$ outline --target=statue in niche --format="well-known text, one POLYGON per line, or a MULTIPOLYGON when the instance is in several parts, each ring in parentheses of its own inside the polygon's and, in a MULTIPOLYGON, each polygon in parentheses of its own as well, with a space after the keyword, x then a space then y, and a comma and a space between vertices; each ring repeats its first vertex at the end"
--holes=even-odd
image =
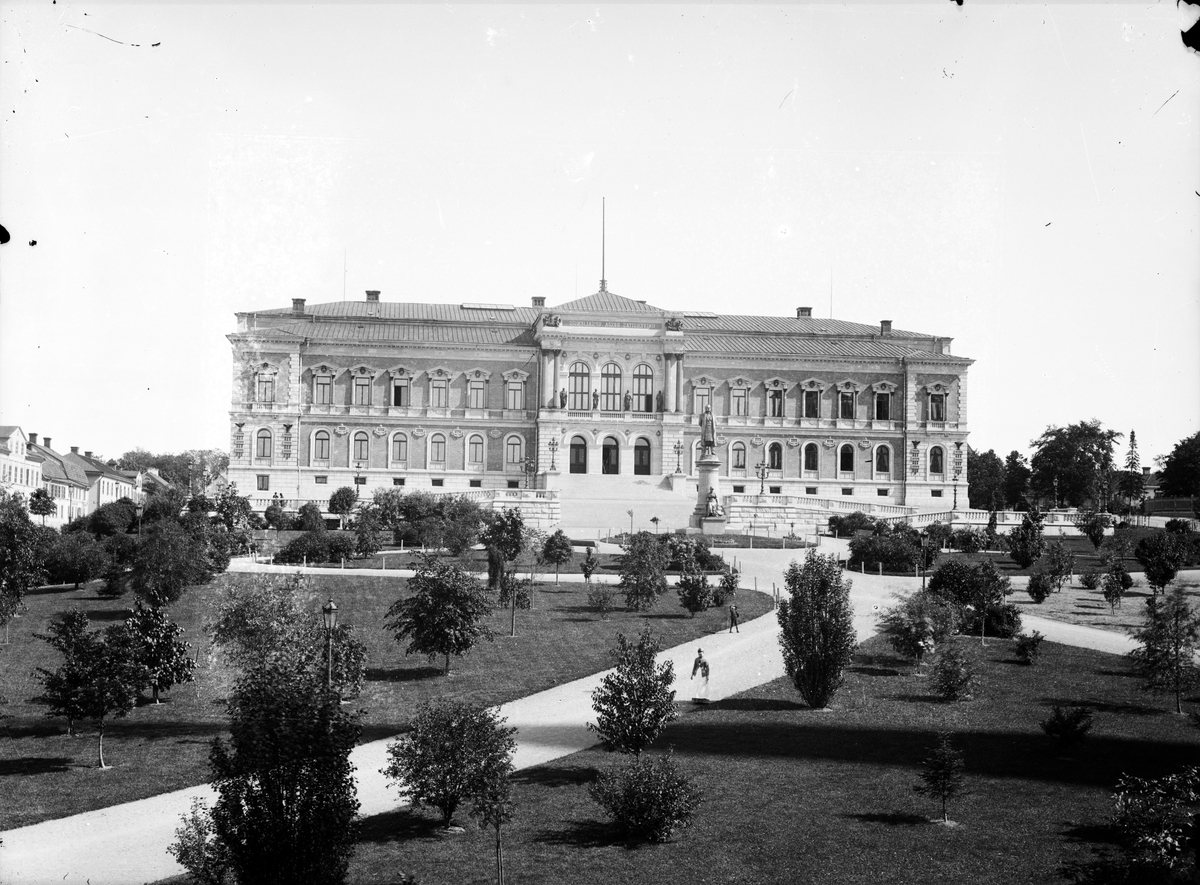
POLYGON ((565 408, 567 404, 567 392, 565 387, 560 389, 559 396, 559 408, 565 408))
POLYGON ((711 517, 717 517, 721 514, 716 493, 714 489, 710 487, 706 500, 706 516, 711 517))
POLYGON ((624 410, 627 412, 632 411, 632 397, 630 392, 626 391, 624 395, 624 410))
POLYGON ((659 413, 664 412, 664 400, 663 393, 660 389, 656 394, 656 409, 659 413))
POLYGON ((713 455, 716 444, 715 423, 711 410, 711 406, 706 405, 705 410, 701 418, 701 458, 713 455))
POLYGON ((599 399, 599 394, 597 390, 592 390, 592 409, 594 410, 598 409, 599 399))

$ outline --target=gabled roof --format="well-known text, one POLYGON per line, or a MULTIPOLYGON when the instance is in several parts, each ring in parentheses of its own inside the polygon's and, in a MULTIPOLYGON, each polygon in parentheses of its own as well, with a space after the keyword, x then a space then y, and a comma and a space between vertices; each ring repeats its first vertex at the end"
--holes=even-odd
MULTIPOLYGON (((863 335, 881 337, 880 326, 841 320, 811 317, 793 317, 728 315, 721 314, 714 316, 704 317, 692 315, 684 315, 684 329, 691 332, 704 331, 766 333, 797 335, 863 335)), ((935 338, 928 334, 894 330, 886 337, 899 338, 935 338)))
MULTIPOLYGON (((510 307, 506 305, 490 305, 466 306, 459 304, 444 304, 409 302, 383 302, 345 301, 306 305, 303 312, 306 317, 324 318, 432 322, 457 322, 494 323, 529 325, 536 319, 538 311, 528 307, 510 307)), ((304 319, 288 308, 243 312, 266 316, 297 316, 298 321, 304 319)))
POLYGON ((817 357, 882 359, 917 358, 928 361, 967 364, 972 360, 932 352, 915 346, 902 340, 793 336, 753 336, 733 334, 723 335, 693 334, 686 339, 688 353, 742 355, 760 354, 765 355, 797 355, 817 357))
POLYGON ((560 305, 552 309, 559 311, 604 312, 652 313, 663 314, 663 310, 640 301, 629 299, 606 290, 601 291, 560 305))
POLYGON ((56 452, 40 444, 36 444, 29 447, 32 452, 42 456, 42 473, 45 478, 66 481, 87 489, 90 485, 87 475, 80 465, 70 462, 56 452))
POLYGON ((132 481, 120 472, 97 459, 71 452, 63 455, 62 459, 77 466, 87 474, 96 474, 125 483, 132 481))
POLYGON ((251 338, 277 334, 309 339, 310 342, 378 342, 451 343, 482 345, 507 345, 534 346, 533 331, 530 326, 514 328, 508 325, 464 326, 458 325, 412 324, 368 322, 361 324, 346 322, 300 322, 235 334, 233 338, 251 338))

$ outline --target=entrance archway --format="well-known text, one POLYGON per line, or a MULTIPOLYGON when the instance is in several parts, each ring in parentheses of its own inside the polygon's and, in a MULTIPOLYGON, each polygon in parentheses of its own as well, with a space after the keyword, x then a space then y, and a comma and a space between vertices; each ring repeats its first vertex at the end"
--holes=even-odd
POLYGON ((583 438, 576 436, 571 439, 569 450, 569 473, 574 474, 587 474, 587 443, 583 438))
POLYGON ((635 443, 634 452, 634 460, 633 462, 635 475, 649 475, 651 471, 651 451, 649 442, 644 439, 640 439, 635 443))
POLYGON ((602 474, 619 474, 619 444, 614 438, 609 437, 604 439, 602 446, 602 474))

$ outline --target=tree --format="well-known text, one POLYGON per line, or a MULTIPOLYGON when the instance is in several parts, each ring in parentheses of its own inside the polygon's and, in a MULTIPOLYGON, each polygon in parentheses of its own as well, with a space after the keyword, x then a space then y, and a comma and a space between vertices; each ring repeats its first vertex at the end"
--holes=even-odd
POLYGON ((514 809, 510 779, 513 769, 511 753, 506 754, 490 754, 482 761, 478 787, 470 813, 478 822, 481 828, 491 828, 494 832, 497 885, 504 885, 503 827, 512 817, 514 809))
POLYGON ((1029 488, 1031 472, 1024 456, 1014 449, 1007 457, 1004 466, 1004 478, 1002 486, 1005 507, 1011 509, 1025 509, 1025 503, 1029 488))
POLYGON ((48 643, 64 657, 64 664, 54 671, 49 671, 42 668, 37 669, 44 693, 34 700, 49 707, 48 716, 62 716, 66 718, 68 735, 74 734, 74 723, 83 716, 80 696, 86 674, 78 659, 78 654, 84 643, 89 641, 88 632, 89 621, 85 613, 76 609, 56 615, 50 622, 46 634, 34 633, 36 637, 48 643))
POLYGON ((897 654, 912 659, 918 664, 939 645, 955 633, 958 626, 959 616, 957 607, 942 596, 926 591, 918 591, 898 598, 896 604, 882 613, 879 621, 880 631, 888 636, 888 640, 897 654))
POLYGON ((802 567, 793 560, 783 578, 790 598, 780 601, 777 615, 781 630, 780 638, 786 672, 808 705, 819 709, 827 706, 842 683, 844 669, 851 661, 857 645, 849 594, 851 584, 845 580, 835 557, 819 555, 810 550, 802 567))
POLYGON ((228 741, 217 738, 210 754, 210 768, 218 799, 212 811, 213 830, 225 849, 238 882, 283 885, 300 882, 329 885, 343 882, 354 847, 355 815, 359 807, 350 755, 361 732, 358 714, 339 705, 335 696, 324 690, 323 678, 310 669, 296 670, 267 661, 256 663, 239 678, 228 702, 230 733, 228 741))
POLYGON ((1155 593, 1166 588, 1175 578, 1179 569, 1183 566, 1186 560, 1186 536, 1165 532, 1157 532, 1139 540, 1135 549, 1135 556, 1144 569, 1145 577, 1155 593))
POLYGON ((158 705, 160 691, 170 690, 174 685, 192 682, 194 678, 195 661, 188 655, 188 645, 180 638, 186 630, 171 621, 163 610, 145 607, 140 601, 136 605, 132 617, 125 622, 134 640, 135 660, 144 670, 149 681, 154 703, 158 705))
POLYGON ((1127 454, 1124 463, 1125 470, 1121 473, 1118 483, 1119 492, 1126 497, 1126 502, 1129 509, 1133 509, 1135 500, 1140 501, 1144 497, 1145 489, 1145 481, 1138 451, 1135 431, 1131 429, 1127 454))
POLYGON ((23 596, 31 589, 39 585, 44 579, 43 558, 38 539, 37 531, 31 522, 22 495, 10 494, 6 489, 0 488, 0 622, 5 625, 7 642, 7 625, 23 608, 23 596))
POLYGON ((208 583, 215 576, 217 569, 203 530, 189 531, 177 522, 169 520, 161 520, 152 527, 138 548, 133 566, 131 581, 134 591, 152 606, 161 606, 177 600, 187 587, 208 583))
POLYGON ((624 593, 627 608, 631 611, 650 611, 667 588, 665 572, 669 559, 667 548, 655 535, 644 531, 627 536, 622 546, 624 550, 620 566, 620 588, 624 593))
POLYGON ((480 622, 492 612, 492 606, 477 581, 458 567, 440 562, 430 555, 422 560, 408 586, 411 596, 397 601, 389 608, 385 625, 397 641, 410 640, 405 653, 426 654, 431 660, 443 655, 445 675, 449 673, 450 657, 464 654, 482 639, 492 640, 492 632, 480 622))
POLYGON ((1044 499, 1053 500, 1056 507, 1063 500, 1070 506, 1079 507, 1090 501, 1101 510, 1102 498, 1100 484, 1111 486, 1107 481, 1113 469, 1113 450, 1115 441, 1124 435, 1116 431, 1103 429, 1099 421, 1093 420, 1070 425, 1064 428, 1051 426, 1038 438, 1030 442, 1035 451, 1030 462, 1032 472, 1031 481, 1034 491, 1044 499))
POLYGON ((52 515, 56 512, 56 506, 54 500, 45 489, 38 487, 31 493, 29 501, 29 512, 35 515, 41 516, 43 527, 45 524, 45 516, 52 515))
POLYGON ((694 617, 698 612, 707 610, 714 604, 714 593, 708 582, 708 576, 699 568, 695 555, 689 551, 683 558, 677 585, 677 592, 682 606, 694 617))
POLYGON ((488 590, 499 591, 504 579, 508 563, 514 561, 520 553, 523 536, 524 522, 519 509, 505 508, 498 512, 492 511, 483 514, 483 526, 480 537, 488 556, 488 590))
POLYGON ((555 584, 559 584, 559 574, 561 566, 571 560, 573 553, 572 546, 569 539, 562 530, 558 529, 546 539, 542 552, 542 556, 545 561, 551 563, 555 566, 555 584))
POLYGON ((123 497, 115 501, 104 504, 91 513, 87 520, 86 530, 99 537, 108 537, 125 534, 132 528, 136 529, 138 517, 137 506, 133 500, 127 497, 123 497))
POLYGON ((1043 533, 1043 516, 1035 507, 1026 512, 1021 525, 1009 532, 1009 557, 1023 569, 1028 568, 1040 558, 1045 548, 1043 533))
POLYGON ((450 829, 455 811, 465 801, 495 789, 497 778, 511 770, 511 758, 516 746, 515 729, 506 726, 496 710, 462 701, 444 700, 424 703, 419 707, 406 736, 388 746, 389 765, 381 771, 396 782, 416 806, 426 805, 440 810, 444 827, 450 829))
POLYGON ((274 499, 267 506, 264 511, 263 518, 268 528, 278 531, 286 527, 290 522, 280 500, 274 499))
POLYGON ((614 656, 616 663, 615 669, 604 677, 592 694, 592 705, 597 717, 597 723, 588 723, 588 729, 597 734, 608 749, 637 756, 656 739, 667 723, 676 719, 673 664, 669 660, 657 665, 655 660, 661 646, 648 627, 639 634, 635 643, 629 642, 623 634, 618 634, 614 656))
POLYGON ((339 517, 341 527, 344 531, 346 524, 346 517, 352 512, 358 501, 358 495, 355 488, 347 487, 340 487, 331 494, 328 505, 328 510, 339 517))
POLYGON ((938 744, 931 748, 929 754, 922 763, 923 769, 919 775, 921 782, 913 787, 915 793, 940 801, 942 809, 942 821, 948 824, 948 802, 963 791, 964 783, 963 771, 964 765, 962 754, 952 746, 951 735, 947 732, 938 732, 938 744))
POLYGON ((319 506, 311 501, 300 506, 297 515, 300 530, 308 532, 322 532, 327 531, 323 515, 319 506))
POLYGON ((91 534, 81 532, 58 536, 49 553, 46 565, 51 580, 58 583, 73 583, 75 589, 101 575, 107 564, 107 557, 105 549, 91 534))
POLYGON ((1046 561, 1046 573, 1052 582, 1054 591, 1059 592, 1073 573, 1075 562, 1074 554, 1060 539, 1048 543, 1044 556, 1046 561))
POLYGON ((360 556, 365 557, 372 556, 382 548, 381 526, 379 518, 374 508, 371 504, 364 502, 357 508, 354 522, 355 544, 355 552, 360 556))
POLYGON ((1075 515, 1073 522, 1076 528, 1093 543, 1094 547, 1098 550, 1103 542, 1105 535, 1105 531, 1112 523, 1112 519, 1108 514, 1089 509, 1082 509, 1075 515))
POLYGON ((985 510, 993 510, 1002 504, 1004 496, 1005 466, 1003 461, 990 449, 983 453, 978 453, 968 445, 967 452, 968 495, 970 508, 985 510))
POLYGON ((589 789, 589 796, 612 817, 619 831, 628 839, 659 843, 668 841, 675 829, 690 827, 692 816, 702 800, 702 794, 680 770, 671 753, 665 755, 638 757, 603 771, 589 789))
POLYGON ((1200 497, 1200 431, 1176 443, 1169 454, 1162 459, 1159 480, 1159 493, 1166 497, 1200 497))
POLYGON ((247 529, 253 512, 249 497, 239 495, 236 483, 231 482, 226 485, 212 501, 212 508, 216 513, 227 530, 231 532, 247 529))
POLYGON ((1142 646, 1129 653, 1135 669, 1143 678, 1149 691, 1174 693, 1177 713, 1182 713, 1181 698, 1184 691, 1196 684, 1200 675, 1195 663, 1200 627, 1200 617, 1190 605, 1182 589, 1178 587, 1160 598, 1147 599, 1143 626, 1130 634, 1142 646))

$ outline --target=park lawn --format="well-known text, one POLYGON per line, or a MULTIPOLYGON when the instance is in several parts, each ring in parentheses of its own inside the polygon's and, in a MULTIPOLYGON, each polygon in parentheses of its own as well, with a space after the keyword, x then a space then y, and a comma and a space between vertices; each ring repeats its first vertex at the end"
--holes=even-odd
MULTIPOLYGON (((34 668, 56 669, 62 658, 32 633, 44 631, 53 615, 78 606, 100 627, 129 616, 132 596, 110 601, 96 596, 93 588, 42 588, 27 596, 28 611, 11 624, 11 643, 0 646, 0 695, 8 699, 0 725, 0 771, 4 788, 0 811, 0 831, 202 783, 208 778, 208 754, 213 737, 227 733, 224 701, 233 675, 213 658, 202 628, 226 583, 255 580, 255 575, 225 574, 209 585, 191 588, 170 609, 171 618, 182 625, 198 659, 196 682, 167 691, 161 705, 146 704, 106 726, 105 755, 110 770, 97 771, 95 730, 81 723, 74 738, 65 735, 65 720, 46 717, 44 708, 29 701, 42 691, 34 668)), ((367 648, 367 680, 355 706, 365 708, 363 741, 384 738, 404 730, 415 703, 447 694, 492 706, 609 668, 617 632, 632 634, 648 624, 668 647, 726 628, 728 614, 720 608, 690 618, 671 589, 647 617, 616 610, 604 621, 588 610, 583 583, 542 584, 536 592, 535 610, 518 612, 516 638, 509 638, 510 612, 498 609, 489 619, 497 637, 451 663, 450 677, 441 676, 441 660, 432 665, 425 657, 409 657, 382 627, 387 609, 405 592, 406 580, 393 576, 322 575, 305 578, 315 611, 326 598, 333 597, 339 607, 339 622, 358 626, 367 648)), ((744 620, 769 612, 771 598, 745 590, 738 598, 744 620)))
MULTIPOLYGON (((693 825, 665 845, 630 847, 613 840, 608 823, 587 795, 587 785, 614 757, 596 748, 515 775, 516 816, 505 832, 507 880, 526 884, 635 882, 687 885, 706 883, 990 883, 1003 884, 1057 881, 1063 865, 1089 863, 1110 841, 1111 791, 1122 773, 1156 777, 1195 762, 1200 736, 1187 719, 1169 712, 1167 699, 1144 693, 1120 657, 1044 643, 1041 661, 1031 668, 1016 663, 1009 640, 957 639, 982 669, 983 688, 972 701, 949 705, 932 698, 924 680, 877 636, 863 644, 831 711, 807 710, 788 681, 781 679, 704 708, 687 707, 656 744, 655 751, 673 746, 676 758, 705 793, 693 825), (953 829, 929 823, 940 811, 936 803, 913 793, 917 772, 939 729, 949 729, 965 757, 968 794, 950 804, 953 829), (1096 714, 1092 737, 1065 756, 1038 726, 1055 704, 1087 703, 1096 714)), ((348 881, 357 885, 384 885, 398 880, 398 870, 414 873, 421 884, 494 882, 492 841, 463 814, 464 836, 439 837, 433 812, 403 810, 366 819, 348 881)))
MULTIPOLYGON (((1153 596, 1143 574, 1134 575, 1134 586, 1125 593, 1120 605, 1112 610, 1105 600, 1101 589, 1090 590, 1081 586, 1077 573, 1074 580, 1059 592, 1053 593, 1040 604, 1034 603, 1025 590, 1024 581, 1007 600, 1016 604, 1022 613, 1123 633, 1143 626, 1146 600, 1153 596)), ((1180 571, 1171 588, 1181 588, 1194 604, 1200 603, 1200 570, 1180 571)))

